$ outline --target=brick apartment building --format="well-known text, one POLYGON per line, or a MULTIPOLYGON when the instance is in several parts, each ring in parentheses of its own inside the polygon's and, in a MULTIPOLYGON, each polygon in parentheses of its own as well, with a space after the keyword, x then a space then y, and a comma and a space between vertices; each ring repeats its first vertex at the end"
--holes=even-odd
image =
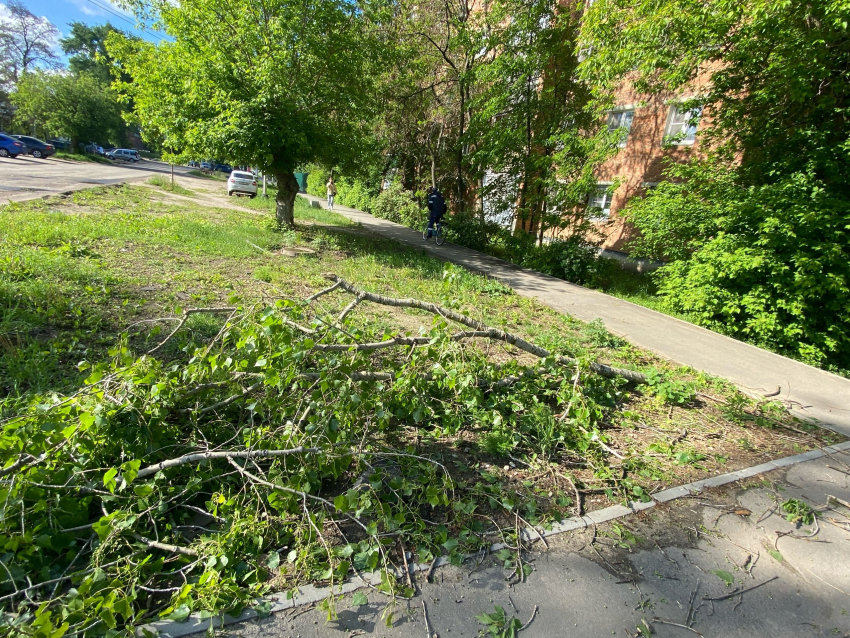
MULTIPOLYGON (((619 152, 597 169, 597 191, 589 196, 588 204, 598 209, 599 229, 606 237, 602 248, 612 251, 623 251, 635 230, 617 215, 631 197, 642 194, 662 181, 666 160, 684 162, 700 152, 699 124, 688 124, 701 116, 689 112, 679 106, 681 100, 689 98, 692 94, 647 96, 639 94, 627 82, 617 91, 615 106, 609 114, 608 124, 611 129, 619 129, 623 132, 619 152), (614 183, 619 184, 613 192, 609 192, 614 183)), ((699 88, 697 83, 693 89, 695 94, 699 88)))

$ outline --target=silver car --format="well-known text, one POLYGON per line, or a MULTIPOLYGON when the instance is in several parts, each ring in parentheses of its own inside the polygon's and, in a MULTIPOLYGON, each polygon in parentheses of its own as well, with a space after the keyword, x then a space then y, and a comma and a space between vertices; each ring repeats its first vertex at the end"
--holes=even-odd
POLYGON ((106 153, 106 158, 113 160, 122 160, 130 162, 136 162, 140 160, 140 157, 138 151, 127 149, 115 149, 106 153))
POLYGON ((249 172, 235 170, 231 172, 227 182, 227 187, 228 197, 234 194, 243 195, 247 195, 252 198, 256 197, 257 191, 257 182, 253 174, 249 172))

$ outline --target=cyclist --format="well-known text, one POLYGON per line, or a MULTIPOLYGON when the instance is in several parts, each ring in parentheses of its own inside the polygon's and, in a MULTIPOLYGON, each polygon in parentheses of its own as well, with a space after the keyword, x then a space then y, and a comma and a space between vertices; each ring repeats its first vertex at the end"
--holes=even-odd
POLYGON ((435 225, 439 223, 445 214, 447 209, 445 200, 438 188, 434 187, 429 190, 429 195, 427 205, 429 212, 429 217, 426 240, 433 236, 435 225))

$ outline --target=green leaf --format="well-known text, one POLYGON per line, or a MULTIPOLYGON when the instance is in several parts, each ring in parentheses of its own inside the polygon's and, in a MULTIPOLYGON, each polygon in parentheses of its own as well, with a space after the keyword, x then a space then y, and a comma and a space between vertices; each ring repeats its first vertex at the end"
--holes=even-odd
POLYGON ((267 567, 271 570, 275 570, 279 567, 280 563, 280 556, 278 552, 274 551, 274 552, 269 553, 266 563, 267 567))
POLYGON ((352 606, 356 607, 368 605, 369 602, 367 596, 360 591, 354 593, 352 600, 352 606))
POLYGON ((123 463, 121 466, 122 475, 127 484, 131 483, 136 477, 141 464, 141 460, 134 460, 123 463))
POLYGON ((723 580, 727 587, 731 586, 734 582, 734 577, 731 573, 724 570, 712 570, 712 574, 713 573, 723 580))
POLYGON ((103 485, 113 494, 116 486, 115 476, 116 477, 118 473, 118 468, 110 468, 105 474, 103 478, 103 485))
POLYGON ((163 618, 180 622, 184 621, 188 618, 191 613, 189 606, 185 604, 181 604, 170 613, 162 617, 163 618))

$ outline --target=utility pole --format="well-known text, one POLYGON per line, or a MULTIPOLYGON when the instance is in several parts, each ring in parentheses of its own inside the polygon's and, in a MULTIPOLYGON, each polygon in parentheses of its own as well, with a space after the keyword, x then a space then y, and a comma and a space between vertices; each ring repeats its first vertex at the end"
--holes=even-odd
POLYGON ((263 187, 262 196, 263 198, 267 198, 268 196, 266 192, 266 176, 264 172, 263 173, 263 187))

